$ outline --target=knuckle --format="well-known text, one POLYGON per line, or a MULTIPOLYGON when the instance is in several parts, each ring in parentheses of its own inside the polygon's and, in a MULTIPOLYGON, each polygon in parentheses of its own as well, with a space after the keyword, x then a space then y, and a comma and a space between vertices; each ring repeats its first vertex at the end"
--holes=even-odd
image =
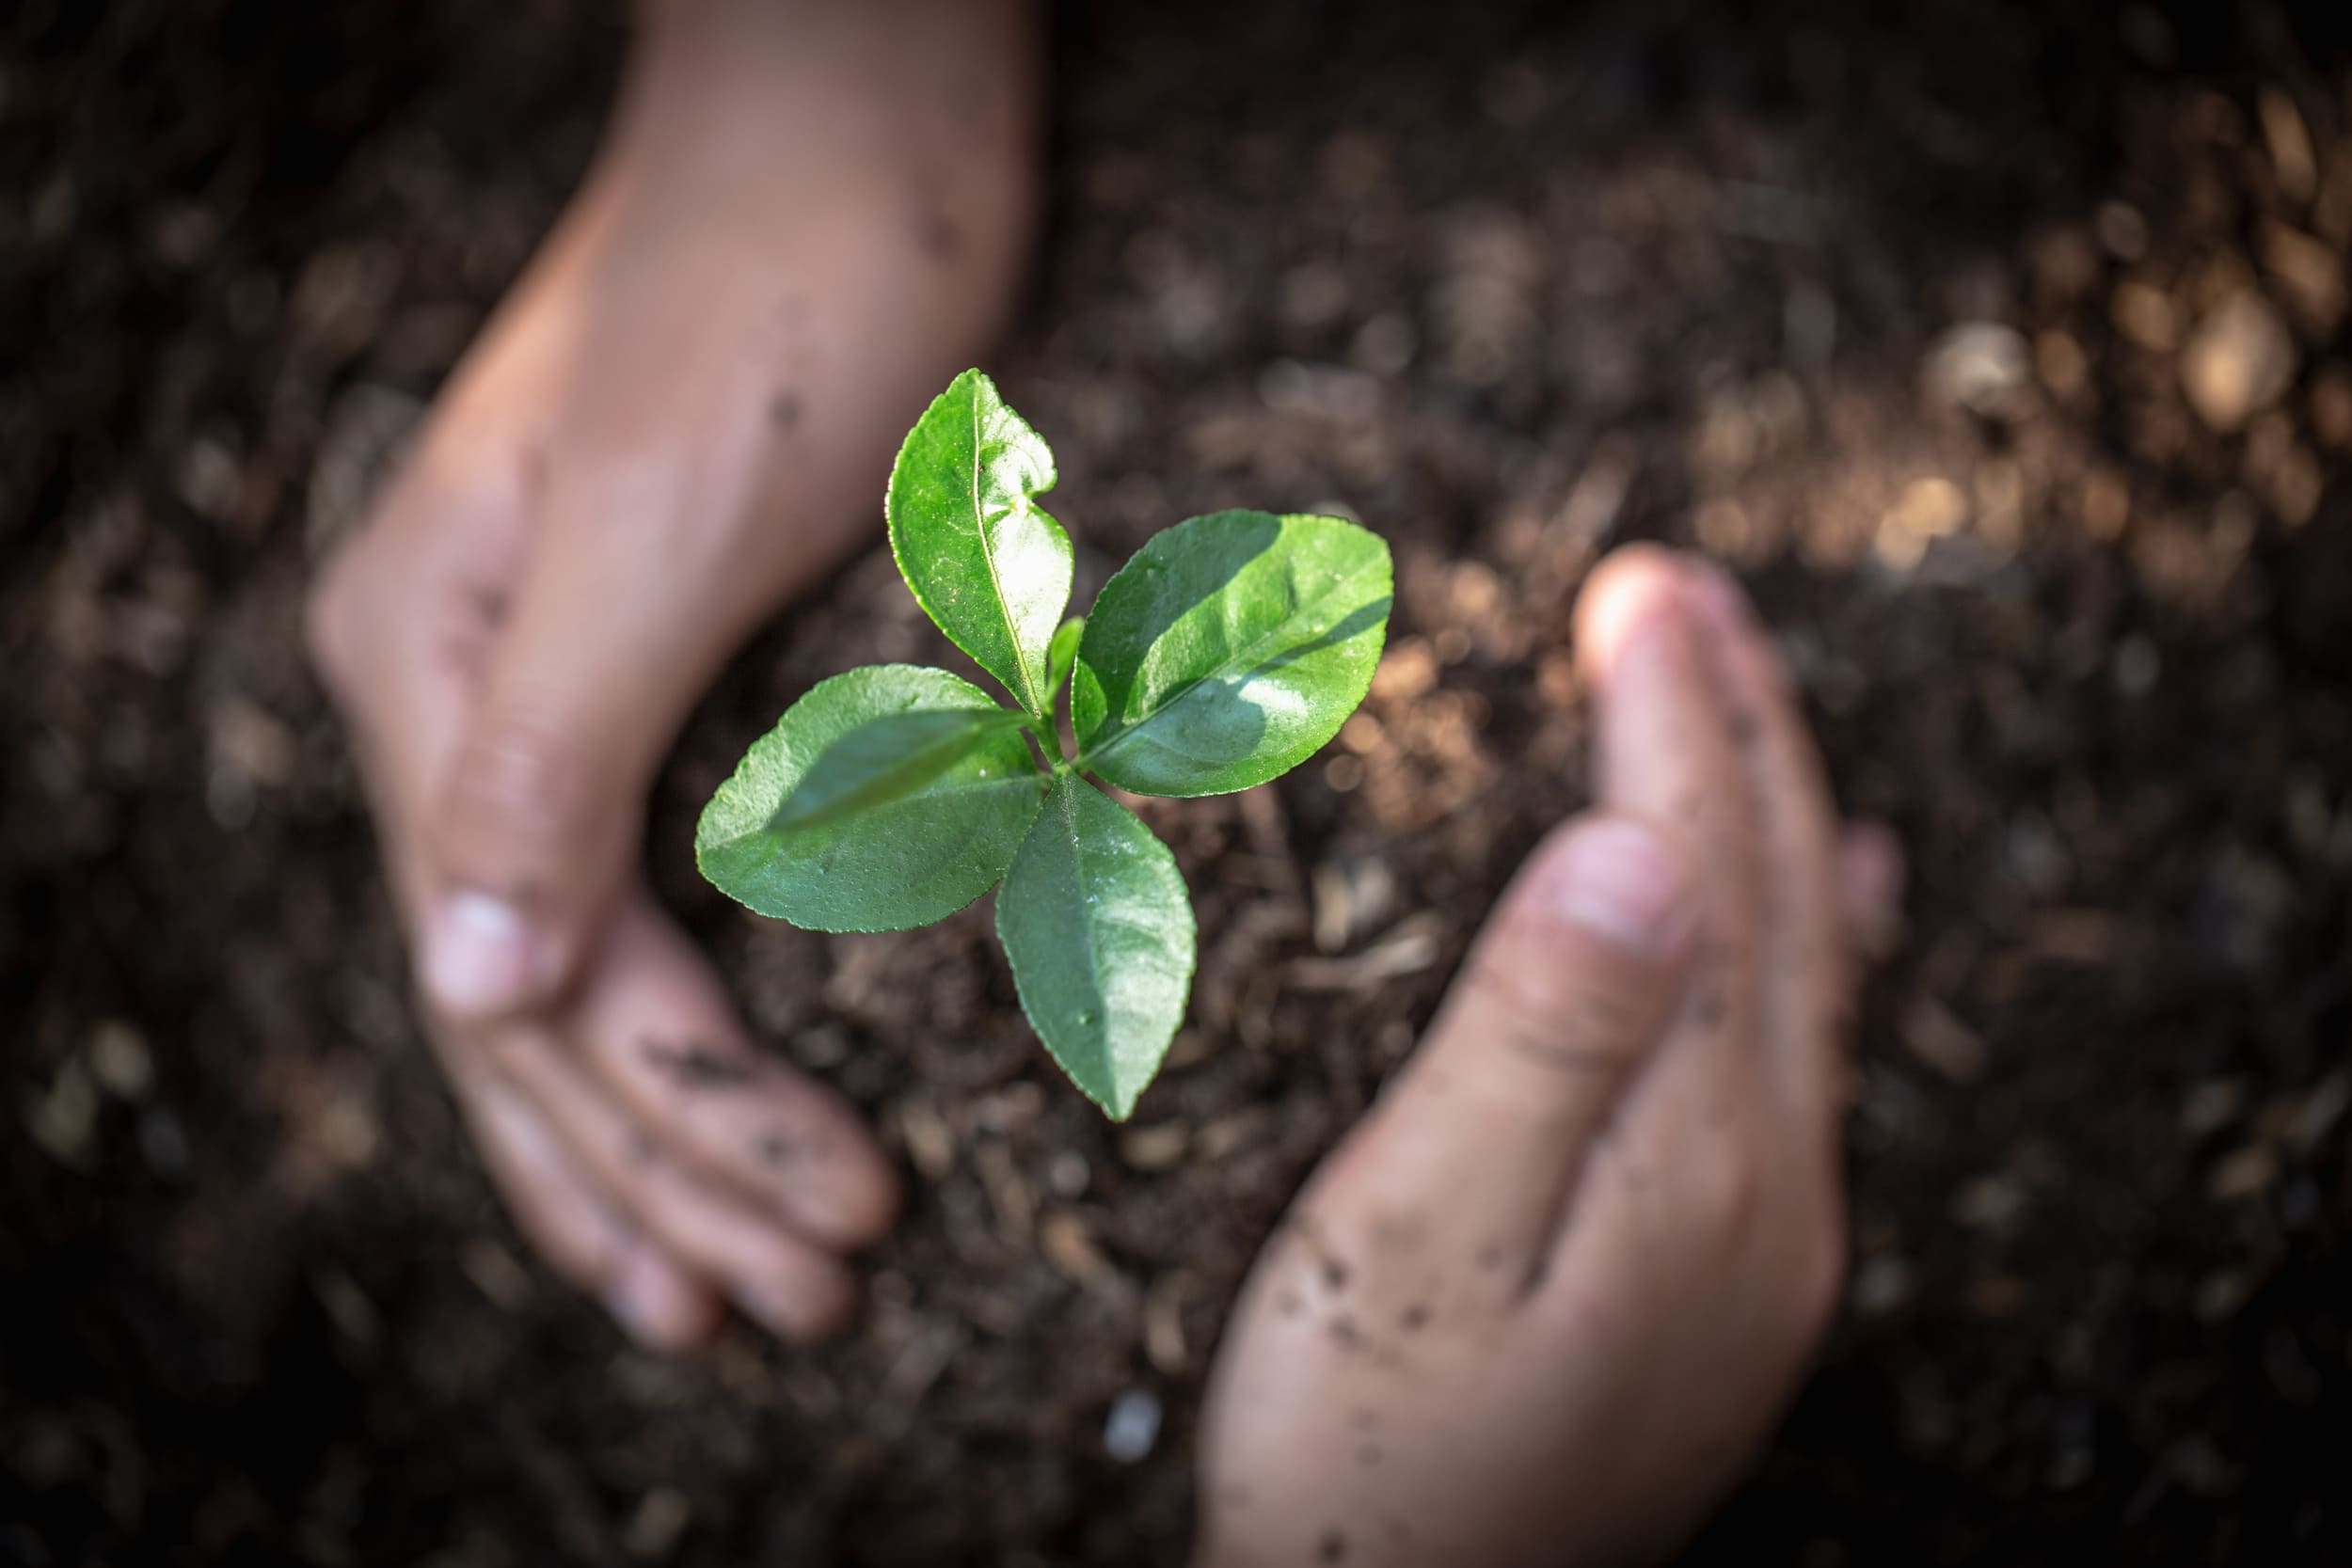
POLYGON ((1639 1052, 1647 1011, 1647 990, 1655 978, 1623 956, 1580 946, 1576 951, 1541 958, 1512 951, 1482 953, 1474 968, 1471 982, 1489 1002, 1494 1028, 1506 1037, 1500 1042, 1521 1054, 1586 1058, 1600 1064, 1618 1063, 1639 1052))
POLYGON ((453 774, 447 808, 460 828, 482 827, 532 846, 563 842, 591 816, 597 771, 572 731, 542 705, 510 701, 486 713, 469 734, 453 774))

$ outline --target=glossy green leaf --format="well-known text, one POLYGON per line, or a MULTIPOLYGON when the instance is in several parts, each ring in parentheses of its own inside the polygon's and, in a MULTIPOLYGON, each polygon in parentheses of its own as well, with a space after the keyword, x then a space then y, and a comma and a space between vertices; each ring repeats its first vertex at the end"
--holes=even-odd
POLYGON ((828 745, 780 804, 766 827, 782 834, 839 822, 916 792, 977 752, 992 750, 999 738, 1023 727, 1025 717, 992 703, 987 709, 959 708, 913 709, 874 719, 842 733, 828 745))
POLYGON ((1084 768, 1136 793, 1189 797, 1240 790, 1279 776, 1327 743, 1363 699, 1381 652, 1392 596, 1391 554, 1380 537, 1343 519, 1234 511, 1197 517, 1157 534, 1108 582, 1089 615, 1073 676, 1072 712, 1084 768))
POLYGON ((997 925, 1024 1008, 1052 1054, 1076 1085, 1115 1120, 1124 1120, 1158 1069, 1185 1011, 1195 961, 1195 924, 1186 889, 1170 851, 1133 814, 1076 776, 1062 774, 1022 845, 997 897, 997 925))
POLYGON ((900 571, 925 611, 951 640, 1005 686, 1030 715, 1049 719, 1048 646, 1067 605, 1073 576, 1072 547, 1062 528, 1032 500, 1056 483, 1056 469, 1049 447, 1000 397, 989 377, 975 369, 961 375, 931 404, 902 445, 890 479, 886 507, 891 545, 900 571))
POLYGON ((758 912, 809 928, 835 931, 901 930, 937 921, 972 901, 1001 879, 1040 809, 1046 784, 1011 717, 981 689, 946 672, 895 664, 856 669, 814 686, 749 752, 704 810, 695 839, 698 864, 712 884, 758 912), (894 763, 882 756, 882 743, 897 738, 921 741, 894 763))
POLYGON ((1049 675, 1048 697, 1049 705, 1067 678, 1076 657, 1085 626, 1085 617, 1071 617, 1056 633, 1049 649, 1049 675))

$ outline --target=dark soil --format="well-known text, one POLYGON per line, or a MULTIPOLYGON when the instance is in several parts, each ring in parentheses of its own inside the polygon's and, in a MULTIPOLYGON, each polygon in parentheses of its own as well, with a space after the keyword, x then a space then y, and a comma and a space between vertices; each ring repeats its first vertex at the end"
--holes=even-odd
MULTIPOLYGON (((764 1036, 856 1099, 906 1160, 912 1200, 851 1338, 800 1354, 738 1332, 698 1360, 641 1355, 532 1264, 494 1203, 415 1034, 351 763, 297 650, 304 576, 557 209, 590 149, 623 39, 571 7, 427 0, 31 0, 0 9, 0 1560, 22 1563, 1175 1563, 1184 1551, 1199 1386, 1236 1281, 1295 1183, 1403 1054, 1514 861, 1581 796, 1565 610, 1597 551, 1632 536, 1695 542, 1740 564, 1789 643, 1847 805, 1897 825, 1915 867, 1905 939, 1870 993, 1853 1117, 1851 1303, 1787 1430, 1696 1553, 1710 1563, 2340 1563, 2352 1560, 2352 365, 2343 326, 2352 184, 2345 15, 1920 1, 1782 8, 1139 5, 1089 8, 1061 46, 1052 218, 1025 321, 998 360, 1009 393, 1056 443, 1086 594, 1153 526, 1211 506, 1346 507, 1396 543, 1399 610, 1376 695, 1330 752, 1268 790, 1154 813, 1198 894, 1205 945, 1192 1026, 1130 1129, 1110 1129, 1056 1077, 1021 1022, 982 910, 909 936, 834 940, 745 922, 691 874, 691 814, 739 750, 810 681, 850 664, 941 651, 878 551, 739 661, 683 745, 650 838, 659 880, 714 946, 764 1036), (2182 394, 2182 343, 2247 288, 2286 326, 2289 379, 2240 431, 2217 432, 2182 394), (1105 1411, 1132 1390, 1167 1411, 1147 1460, 1106 1456, 1105 1411)), ((2240 334, 2212 349, 2243 369, 2280 346, 2240 334)))

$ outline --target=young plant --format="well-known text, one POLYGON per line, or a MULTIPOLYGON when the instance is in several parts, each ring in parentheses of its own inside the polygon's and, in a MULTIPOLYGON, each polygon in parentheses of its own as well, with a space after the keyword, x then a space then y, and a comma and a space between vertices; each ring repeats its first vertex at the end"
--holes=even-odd
POLYGON ((1063 621, 1073 576, 1067 533, 1034 500, 1057 481, 1052 451, 977 370, 964 372, 929 407, 900 448, 886 495, 889 538, 902 576, 931 621, 1010 694, 1010 707, 949 672, 906 665, 865 666, 819 682, 792 705, 708 801, 695 836, 698 866, 714 885, 759 913, 808 928, 847 933, 906 929, 942 920, 998 884, 996 924, 1025 1014, 1064 1072, 1113 1119, 1123 1121, 1155 1074, 1186 1009, 1197 938, 1187 891, 1168 847, 1089 779, 1141 795, 1193 798, 1247 789, 1286 772, 1327 743, 1364 698, 1383 644, 1392 592, 1391 555, 1378 536, 1339 518, 1230 511, 1192 518, 1158 533, 1104 586, 1089 616, 1063 621), (1054 709, 1066 682, 1074 751, 1061 745, 1054 709))

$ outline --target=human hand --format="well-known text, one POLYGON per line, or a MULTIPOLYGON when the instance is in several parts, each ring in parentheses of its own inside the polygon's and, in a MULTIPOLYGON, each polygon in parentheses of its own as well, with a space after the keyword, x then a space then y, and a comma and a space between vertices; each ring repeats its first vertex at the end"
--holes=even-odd
POLYGON ((866 538, 898 434, 981 343, 1010 291, 1028 209, 1027 65, 1022 7, 929 0, 777 8, 757 0, 653 2, 614 127, 583 190, 442 395, 405 468, 314 590, 309 625, 315 661, 352 728, 418 974, 426 1025, 485 1159, 523 1228, 550 1262, 649 1344, 679 1346, 707 1334, 729 1299, 779 1334, 808 1335, 837 1322, 852 1296, 841 1254, 878 1236, 896 1204, 892 1171, 843 1103, 755 1048, 707 963, 648 894, 637 868, 645 796, 684 713, 749 630, 866 538), (957 119, 905 107, 945 102, 952 85, 957 119))
POLYGON ((1502 899, 1424 1041, 1368 1117, 1317 1172, 1258 1264, 1221 1350, 1200 1443, 1203 1568, 1299 1563, 1607 1564, 1656 1561, 1681 1542, 1739 1474, 1788 1400, 1837 1298, 1845 1259, 1838 1132, 1845 1095, 1851 909, 1891 904, 1900 865, 1883 836, 1841 838, 1819 762, 1777 657, 1729 579, 1689 559, 1635 547, 1604 562, 1578 606, 1577 652, 1597 704, 1600 803, 1539 847, 1502 899))

